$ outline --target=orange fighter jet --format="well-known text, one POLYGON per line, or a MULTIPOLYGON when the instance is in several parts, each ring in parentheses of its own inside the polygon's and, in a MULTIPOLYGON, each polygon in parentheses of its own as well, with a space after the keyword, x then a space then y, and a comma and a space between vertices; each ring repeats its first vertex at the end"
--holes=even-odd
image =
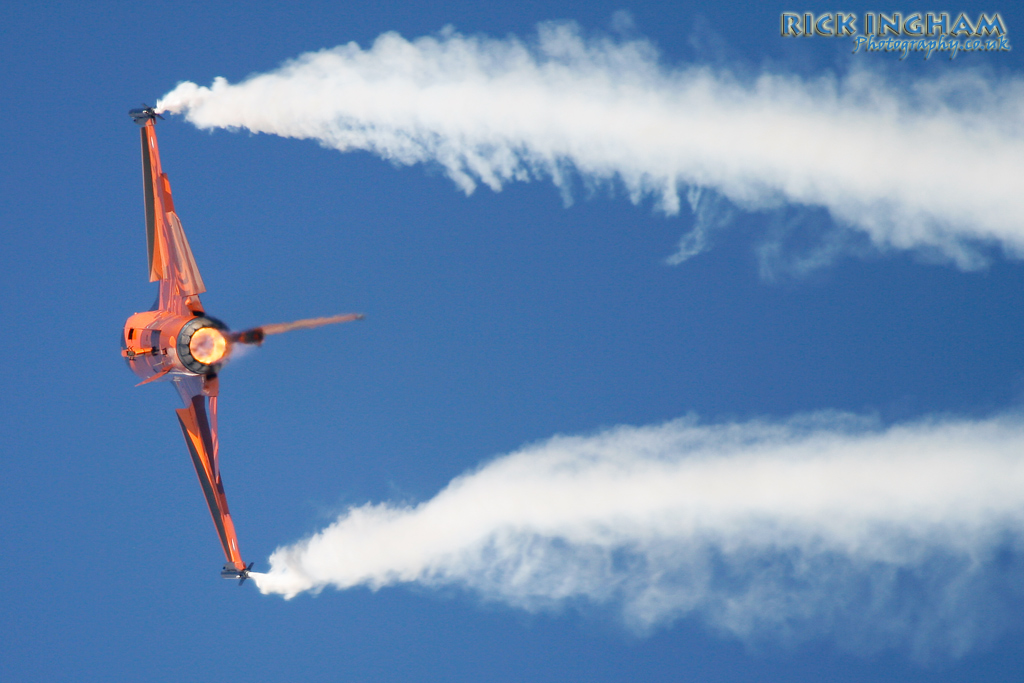
POLYGON ((233 333, 219 319, 206 315, 198 296, 205 288, 174 207, 168 177, 162 172, 155 131, 155 119, 160 116, 150 107, 130 111, 130 115, 141 128, 142 158, 149 271, 149 281, 159 281, 158 301, 152 310, 133 314, 126 322, 121 339, 122 355, 144 384, 155 381, 172 381, 186 407, 175 411, 227 560, 221 573, 224 578, 238 578, 240 584, 247 578, 252 565, 243 562, 226 500, 219 469, 217 425, 218 373, 228 360, 236 344, 261 344, 267 335, 360 319, 361 314, 348 314, 259 327, 233 333))

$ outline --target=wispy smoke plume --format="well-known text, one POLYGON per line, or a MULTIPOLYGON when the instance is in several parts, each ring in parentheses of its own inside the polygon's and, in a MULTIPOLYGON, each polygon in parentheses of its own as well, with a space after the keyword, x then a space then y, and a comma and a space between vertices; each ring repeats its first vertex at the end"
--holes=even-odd
POLYGON ((350 509, 317 535, 273 552, 268 573, 254 576, 261 591, 289 596, 326 587, 381 586, 413 582, 428 586, 459 585, 489 599, 538 610, 579 599, 618 607, 630 624, 641 630, 688 615, 698 616, 726 631, 753 638, 832 634, 847 642, 905 644, 922 654, 937 648, 956 655, 995 628, 994 601, 987 599, 1010 557, 1019 557, 1024 521, 1024 424, 1017 420, 924 422, 882 429, 865 419, 825 412, 783 423, 756 422, 702 425, 688 418, 642 428, 620 427, 590 436, 556 437, 502 457, 456 479, 432 499, 417 505, 370 504, 350 509))
MULTIPOLYGON (((864 231, 879 247, 924 248, 971 268, 980 262, 977 244, 992 243, 1017 256, 1024 252, 1024 193, 1019 190, 1024 171, 1024 86, 1020 80, 993 81, 978 74, 920 81, 907 91, 868 73, 813 79, 767 74, 747 83, 725 72, 696 67, 670 68, 660 64, 654 48, 646 41, 585 40, 573 25, 545 23, 532 47, 517 40, 463 36, 453 31, 409 41, 394 33, 383 34, 365 51, 354 43, 301 56, 274 71, 232 85, 220 77, 208 88, 184 81, 159 101, 161 110, 183 114, 199 128, 234 128, 314 140, 340 150, 368 150, 402 165, 436 161, 467 194, 482 182, 497 191, 507 181, 548 177, 566 193, 569 174, 578 174, 585 183, 621 182, 634 202, 651 195, 668 215, 680 211, 680 186, 709 188, 745 209, 772 208, 785 203, 824 207, 838 224, 864 231)), ((698 233, 693 244, 681 244, 679 261, 697 247, 698 233)))

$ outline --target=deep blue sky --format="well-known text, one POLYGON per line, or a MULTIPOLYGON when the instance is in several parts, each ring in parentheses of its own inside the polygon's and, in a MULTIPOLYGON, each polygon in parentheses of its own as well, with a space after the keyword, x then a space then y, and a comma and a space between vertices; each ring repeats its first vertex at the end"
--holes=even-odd
MULTIPOLYGON (((164 167, 207 288, 205 308, 235 328, 347 311, 366 312, 363 323, 273 338, 222 374, 220 458, 244 556, 262 566, 273 549, 320 528, 346 506, 374 500, 427 500, 457 474, 530 441, 618 424, 651 424, 691 413, 713 421, 839 408, 895 421, 939 413, 983 416, 1019 406, 1024 389, 1021 361, 1023 264, 994 252, 991 266, 969 274, 914 254, 862 252, 805 276, 762 277, 757 251, 780 216, 747 214, 715 237, 713 249, 677 267, 664 264, 692 218, 667 218, 610 190, 565 207, 556 188, 543 181, 465 196, 435 167, 397 168, 365 153, 343 155, 310 142, 197 130, 177 117, 157 125, 164 167)), ((178 398, 164 384, 139 387, 119 356, 116 338, 127 315, 150 306, 156 287, 146 282, 138 133, 126 110, 157 98, 185 79, 206 85, 217 75, 234 81, 307 51, 355 41, 365 46, 385 30, 416 38, 452 24, 462 32, 530 37, 541 20, 573 19, 586 31, 610 31, 612 13, 626 9, 669 65, 705 62, 749 74, 764 68, 801 74, 844 73, 857 63, 908 79, 965 69, 1019 76, 1022 52, 899 61, 891 55, 850 55, 847 40, 779 38, 779 6, 761 3, 720 8, 684 3, 431 3, 429 7, 390 1, 337 3, 124 3, 12 6, 4 10, 0 114, 0 253, 3 457, 0 461, 0 680, 495 681, 1016 680, 1024 669, 1022 620, 1014 615, 988 642, 959 660, 919 663, 901 648, 866 651, 827 636, 800 643, 742 643, 689 619, 638 637, 625 629, 613 609, 583 605, 537 615, 480 602, 472 595, 404 588, 323 593, 286 602, 219 580, 220 552, 172 412, 178 398)), ((1019 7, 965 4, 944 8, 906 5, 905 10, 1001 11, 1013 40, 1024 23, 1019 7)), ((798 255, 826 217, 810 211, 789 247, 798 255)), ((807 3, 796 10, 834 11, 830 3, 807 3)))

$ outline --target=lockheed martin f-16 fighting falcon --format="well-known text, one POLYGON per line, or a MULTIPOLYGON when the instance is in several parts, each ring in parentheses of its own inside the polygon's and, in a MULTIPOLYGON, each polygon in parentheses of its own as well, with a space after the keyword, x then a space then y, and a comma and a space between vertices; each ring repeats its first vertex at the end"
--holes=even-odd
POLYGON ((149 281, 159 281, 158 300, 151 310, 133 314, 126 322, 121 339, 122 355, 144 384, 155 381, 172 381, 185 405, 176 413, 227 561, 221 573, 224 578, 237 578, 243 584, 253 566, 242 561, 219 470, 217 424, 218 373, 228 360, 236 344, 261 345, 266 335, 361 319, 361 314, 348 314, 259 327, 232 333, 223 322, 205 313, 198 295, 206 290, 173 204, 168 177, 162 172, 155 131, 155 118, 161 118, 152 107, 145 107, 130 111, 132 119, 141 126, 142 159, 149 271, 149 281))

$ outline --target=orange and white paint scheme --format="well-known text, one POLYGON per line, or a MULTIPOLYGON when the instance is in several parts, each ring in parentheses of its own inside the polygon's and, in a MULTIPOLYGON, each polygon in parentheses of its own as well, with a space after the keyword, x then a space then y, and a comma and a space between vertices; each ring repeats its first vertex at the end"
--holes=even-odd
POLYGON ((122 355, 143 384, 156 381, 171 381, 185 404, 176 413, 227 561, 221 573, 226 578, 237 578, 244 583, 252 566, 243 563, 233 522, 228 508, 219 467, 219 450, 217 426, 218 373, 229 359, 235 344, 261 344, 267 335, 360 319, 362 314, 347 314, 258 327, 240 332, 232 332, 217 318, 206 315, 198 296, 206 289, 175 210, 168 177, 162 172, 154 122, 160 116, 150 107, 131 111, 130 115, 141 128, 142 158, 149 272, 149 281, 159 283, 159 295, 154 309, 133 314, 126 321, 121 339, 122 355))

